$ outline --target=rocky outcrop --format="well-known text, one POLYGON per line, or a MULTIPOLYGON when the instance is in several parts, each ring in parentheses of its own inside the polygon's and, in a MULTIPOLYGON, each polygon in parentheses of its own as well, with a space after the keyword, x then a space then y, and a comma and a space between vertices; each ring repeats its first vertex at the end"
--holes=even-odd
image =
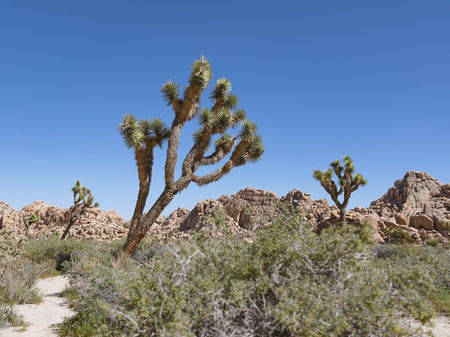
POLYGON ((295 189, 290 191, 287 195, 282 197, 280 201, 291 205, 303 212, 307 220, 309 220, 314 226, 321 222, 325 220, 330 218, 333 210, 337 212, 337 208, 335 206, 331 206, 326 199, 313 200, 309 194, 295 189))
MULTIPOLYGON (((24 219, 36 214, 42 220, 37 224, 30 226, 29 233, 29 237, 41 237, 53 234, 62 234, 69 220, 70 209, 64 209, 53 206, 41 201, 36 201, 31 204, 24 207, 18 212, 3 202, 0 203, 0 224, 2 229, 12 230, 19 235, 25 235, 26 229, 24 219)), ((90 208, 84 215, 76 225, 71 230, 69 236, 77 238, 85 238, 95 240, 102 240, 109 241, 120 238, 128 232, 124 226, 126 222, 117 212, 113 211, 106 212, 96 208, 90 208)))
MULTIPOLYGON (((278 214, 280 202, 287 204, 303 213, 306 219, 320 229, 339 223, 339 211, 336 206, 331 206, 326 199, 315 200, 308 194, 298 190, 292 190, 286 195, 280 198, 273 192, 248 187, 232 195, 201 201, 190 211, 179 207, 167 217, 160 216, 147 234, 157 240, 167 240, 174 235, 178 237, 188 236, 189 231, 204 230, 213 234, 221 232, 214 220, 217 216, 222 217, 224 225, 231 230, 247 234, 257 225, 270 223, 278 214)), ((374 238, 381 242, 405 241, 415 243, 421 243, 428 240, 448 241, 450 237, 450 184, 443 184, 426 173, 412 171, 406 173, 403 179, 396 181, 386 194, 372 203, 368 208, 357 207, 346 214, 349 224, 360 225, 364 222, 370 224, 374 238)), ((37 201, 18 212, 5 203, 0 201, 0 228, 9 228, 20 234, 26 233, 23 218, 35 213, 42 219, 41 223, 31 229, 30 234, 37 237, 56 232, 61 233, 68 221, 68 211, 37 201)), ((114 211, 106 212, 96 209, 89 209, 87 213, 71 231, 71 236, 103 240, 112 240, 127 234, 126 222, 114 211)))
POLYGON ((270 221, 277 213, 277 204, 280 200, 274 192, 272 192, 248 187, 245 189, 240 191, 228 198, 221 198, 226 201, 223 204, 227 215, 232 218, 237 222, 239 226, 245 229, 250 229, 253 223, 258 223, 270 221))
POLYGON ((450 214, 450 184, 443 184, 425 172, 410 171, 406 173, 404 177, 394 183, 394 186, 389 189, 385 195, 371 203, 370 207, 363 211, 367 213, 377 214, 383 220, 389 230, 389 224, 395 223, 409 229, 407 231, 421 231, 420 239, 433 237, 441 241, 450 238, 449 234, 450 214))
POLYGON ((445 185, 428 174, 424 172, 411 171, 406 173, 403 179, 395 181, 394 186, 389 189, 386 194, 371 203, 369 210, 376 213, 381 216, 392 216, 395 211, 403 214, 407 217, 414 215, 423 213, 450 218, 450 184, 445 185))

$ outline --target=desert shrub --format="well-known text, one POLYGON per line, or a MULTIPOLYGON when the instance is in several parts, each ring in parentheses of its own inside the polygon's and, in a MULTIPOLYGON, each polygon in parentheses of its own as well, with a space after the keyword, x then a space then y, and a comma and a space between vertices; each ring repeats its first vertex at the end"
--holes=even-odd
POLYGON ((228 233, 220 238, 208 236, 203 233, 195 234, 188 240, 179 239, 164 246, 143 248, 140 264, 125 257, 111 259, 103 255, 80 260, 70 268, 71 279, 78 280, 78 315, 66 322, 62 331, 63 336, 76 336, 75 331, 92 331, 81 336, 105 334, 116 336, 128 335, 147 336, 406 336, 414 334, 400 325, 400 318, 406 314, 427 323, 431 317, 431 306, 423 296, 425 289, 433 288, 432 279, 422 270, 404 268, 402 273, 395 270, 391 263, 381 267, 374 263, 375 256, 370 231, 366 226, 325 229, 320 235, 295 212, 286 212, 272 224, 256 231, 253 243, 245 242, 240 235, 228 233), (93 306, 96 314, 91 316, 93 306))
POLYGON ((449 247, 444 245, 430 246, 390 245, 380 245, 375 248, 375 254, 376 258, 375 263, 378 267, 387 270, 395 275, 400 274, 420 274, 421 276, 418 282, 408 285, 419 293, 420 297, 429 299, 434 305, 435 310, 439 313, 444 314, 450 314, 450 251, 449 247))
POLYGON ((40 274, 41 270, 39 266, 30 262, 24 258, 24 252, 25 240, 16 237, 12 232, 1 231, 0 236, 0 327, 20 324, 20 320, 13 310, 15 304, 39 302, 40 298, 37 293, 36 289, 33 289, 34 283, 37 278, 40 274))
POLYGON ((61 240, 56 235, 35 240, 31 240, 26 247, 27 257, 34 262, 45 265, 46 263, 50 264, 51 268, 61 272, 65 272, 66 265, 78 260, 84 255, 94 254, 92 256, 97 256, 99 254, 92 253, 93 250, 104 249, 110 250, 109 246, 100 242, 94 242, 86 240, 80 240, 72 238, 61 240))

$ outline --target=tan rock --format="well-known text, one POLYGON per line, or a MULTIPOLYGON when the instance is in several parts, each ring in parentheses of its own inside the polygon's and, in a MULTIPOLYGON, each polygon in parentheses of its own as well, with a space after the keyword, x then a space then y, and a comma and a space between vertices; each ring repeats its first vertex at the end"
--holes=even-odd
POLYGON ((418 229, 423 228, 427 230, 434 230, 434 219, 429 216, 424 214, 420 214, 418 215, 414 215, 410 217, 410 223, 411 227, 418 229))
POLYGON ((394 218, 396 223, 400 225, 409 226, 409 220, 404 214, 398 213, 394 213, 394 218))
MULTIPOLYGON (((215 222, 216 213, 221 211, 224 215, 225 213, 224 207, 219 201, 212 199, 207 199, 196 204, 194 208, 180 225, 178 229, 182 231, 191 230, 197 230, 203 227, 207 226, 211 227, 215 222)), ((225 215, 225 221, 226 225, 235 227, 236 225, 235 221, 230 217, 225 215)))
POLYGON ((253 223, 263 223, 272 220, 277 213, 277 204, 279 199, 275 193, 268 191, 248 187, 233 195, 225 202, 224 207, 227 215, 234 219, 239 225, 241 227, 245 229, 250 229, 253 223))

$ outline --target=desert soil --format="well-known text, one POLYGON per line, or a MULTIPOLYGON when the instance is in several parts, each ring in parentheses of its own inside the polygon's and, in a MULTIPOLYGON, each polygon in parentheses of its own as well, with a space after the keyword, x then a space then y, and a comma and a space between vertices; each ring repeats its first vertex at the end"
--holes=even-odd
POLYGON ((15 310, 18 314, 22 315, 25 321, 29 325, 25 328, 9 328, 0 330, 0 336, 5 337, 57 337, 52 325, 60 323, 67 317, 74 315, 74 312, 68 307, 64 298, 60 297, 60 293, 66 288, 68 282, 66 278, 62 276, 56 276, 38 280, 36 286, 39 290, 43 298, 42 302, 37 304, 25 304, 16 306, 15 310))

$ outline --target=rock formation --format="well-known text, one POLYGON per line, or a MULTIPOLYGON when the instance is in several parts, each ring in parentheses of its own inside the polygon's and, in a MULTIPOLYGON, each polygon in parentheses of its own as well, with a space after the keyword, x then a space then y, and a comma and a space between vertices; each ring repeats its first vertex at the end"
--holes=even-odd
MULTIPOLYGON (((450 240, 450 184, 443 184, 426 173, 412 171, 405 174, 404 178, 395 182, 385 195, 371 203, 369 208, 357 208, 347 212, 347 222, 354 225, 359 225, 365 222, 371 226, 374 237, 381 242, 405 241, 419 244, 429 240, 446 241, 450 240)), ((315 200, 308 194, 294 189, 280 199, 274 192, 248 187, 232 195, 201 201, 190 211, 179 207, 167 217, 159 217, 148 233, 150 237, 164 241, 174 235, 179 237, 188 236, 190 231, 205 230, 212 234, 221 232, 212 219, 217 216, 221 216, 226 226, 234 231, 249 234, 253 228, 261 224, 268 224, 278 213, 278 204, 282 202, 292 206, 302 212, 307 220, 320 229, 337 224, 339 220, 339 212, 336 206, 331 206, 326 199, 315 200)), ((5 203, 0 201, 0 228, 12 229, 20 234, 25 234, 25 226, 22 219, 34 213, 41 218, 41 223, 30 230, 31 235, 36 237, 62 231, 68 220, 68 211, 37 201, 18 212, 5 203)), ((78 238, 89 238, 95 240, 112 240, 127 234, 124 220, 114 211, 106 212, 96 209, 90 209, 86 215, 72 231, 71 235, 78 238)))
MULTIPOLYGON (((69 219, 69 214, 68 210, 59 208, 40 201, 36 201, 31 204, 26 206, 22 210, 17 211, 4 202, 0 202, 0 229, 12 230, 20 235, 25 235, 26 228, 23 219, 35 213, 41 220, 38 224, 31 227, 29 233, 30 237, 39 237, 62 233, 69 219)), ((119 238, 127 233, 127 229, 124 226, 126 222, 117 212, 113 211, 106 212, 99 209, 93 208, 88 210, 75 227, 71 229, 70 236, 77 238, 85 238, 95 240, 103 240, 110 241, 119 238)))

